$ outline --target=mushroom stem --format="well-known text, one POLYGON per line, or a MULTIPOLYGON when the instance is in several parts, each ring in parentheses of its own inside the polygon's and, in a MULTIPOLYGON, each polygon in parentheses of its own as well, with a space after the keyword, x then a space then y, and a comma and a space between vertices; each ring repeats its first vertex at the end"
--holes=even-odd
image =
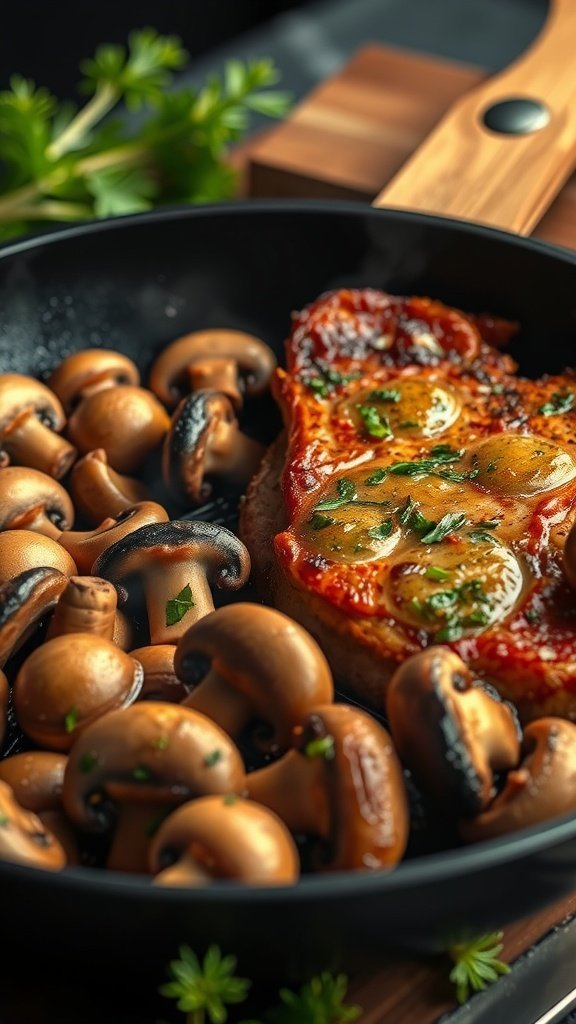
POLYGON ((64 634, 77 633, 86 633, 112 640, 114 635, 117 595, 114 585, 97 577, 72 576, 55 609, 47 634, 47 639, 64 634))
POLYGON ((138 502, 149 500, 150 494, 148 489, 137 480, 119 474, 108 465, 106 452, 101 448, 90 452, 77 462, 72 471, 70 481, 70 489, 75 503, 82 515, 93 525, 97 525, 106 517, 115 517, 138 502))
POLYGON ((34 531, 42 534, 54 540, 58 541, 62 534, 62 530, 54 523, 50 519, 45 510, 44 504, 39 504, 34 507, 29 509, 24 513, 12 519, 10 526, 13 529, 34 531))
POLYGON ((232 737, 238 736, 252 715, 252 703, 238 691, 231 687, 229 681, 224 678, 213 668, 193 691, 181 701, 182 705, 190 707, 215 721, 226 733, 232 737))
POLYGON ((185 630, 205 615, 214 610, 214 604, 204 564, 189 560, 185 560, 166 564, 148 577, 145 586, 145 597, 149 624, 151 644, 176 644, 185 630), (178 596, 190 586, 191 604, 178 596))
POLYGON ((151 838, 163 818, 171 808, 164 803, 155 802, 131 803, 133 802, 118 804, 118 814, 112 842, 108 855, 106 865, 108 870, 134 873, 149 874, 148 854, 151 838))
POLYGON ((329 839, 329 810, 324 781, 324 766, 322 757, 307 757, 297 751, 291 750, 275 763, 251 773, 246 778, 246 793, 249 798, 264 805, 276 813, 292 832, 313 834, 325 839, 329 839))
POLYGON ((232 425, 223 419, 215 426, 211 435, 210 442, 207 452, 205 471, 207 475, 214 474, 225 474, 226 478, 234 483, 243 484, 254 476, 262 461, 265 451, 265 446, 237 430, 236 424, 232 425), (234 450, 234 457, 231 461, 231 444, 234 450))
POLYGON ((8 454, 12 463, 25 465, 43 472, 57 479, 65 475, 76 458, 77 451, 71 444, 40 421, 33 409, 28 408, 23 410, 5 430, 1 442, 2 446, 8 454))
POLYGON ((238 372, 237 363, 229 358, 211 358, 207 357, 201 361, 189 364, 186 369, 189 380, 189 388, 191 392, 203 389, 212 390, 226 394, 237 410, 242 408, 243 398, 238 386, 238 372))

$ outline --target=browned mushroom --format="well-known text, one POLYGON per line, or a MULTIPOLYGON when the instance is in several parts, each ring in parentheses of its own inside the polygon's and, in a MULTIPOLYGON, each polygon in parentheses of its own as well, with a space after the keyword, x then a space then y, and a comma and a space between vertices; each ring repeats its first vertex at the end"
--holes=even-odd
POLYGON ((386 699, 387 718, 398 754, 424 792, 431 796, 452 814, 459 816, 475 815, 489 804, 495 793, 494 773, 508 770, 517 764, 520 756, 520 731, 515 711, 493 691, 475 683, 469 669, 456 653, 445 647, 433 646, 407 659, 389 682, 386 699))
POLYGON ((30 569, 34 569, 38 567, 49 567, 57 569, 65 575, 69 576, 77 574, 77 567, 72 558, 64 548, 54 540, 41 534, 26 530, 8 530, 0 533, 0 585, 9 581, 30 569))
POLYGON ((129 652, 134 645, 134 626, 132 620, 125 614, 121 611, 117 609, 114 622, 113 641, 118 647, 124 651, 129 652))
POLYGON ((7 728, 7 719, 9 692, 8 681, 5 674, 0 669, 0 746, 3 745, 7 728))
POLYGON ((71 528, 74 521, 74 508, 68 493, 53 477, 32 468, 15 466, 4 469, 0 474, 0 530, 25 529, 40 533, 57 540, 63 531, 71 528))
POLYGON ((79 860, 78 845, 73 827, 64 814, 62 806, 62 793, 64 774, 67 759, 66 755, 47 751, 32 751, 17 754, 0 761, 0 779, 11 787, 16 800, 21 807, 36 814, 47 828, 58 840, 65 851, 67 864, 77 864, 79 860))
POLYGON ((80 733, 93 721, 112 710, 128 706, 139 696, 143 674, 140 664, 110 641, 82 632, 53 638, 34 650, 19 670, 14 685, 14 706, 17 719, 24 732, 38 744, 50 750, 65 751, 70 749, 80 733))
POLYGON ((81 453, 85 454, 94 449, 103 448, 113 469, 121 473, 129 473, 138 469, 161 443, 170 425, 169 416, 152 393, 139 387, 125 386, 101 389, 81 401, 69 418, 67 430, 68 435, 81 453))
POLYGON ((131 651, 131 655, 142 665, 144 676, 140 699, 148 699, 169 702, 180 703, 189 691, 182 681, 177 677, 174 665, 176 646, 167 644, 158 644, 140 648, 131 651))
POLYGON ((251 801, 229 795, 202 797, 185 804, 171 813, 161 825, 152 841, 149 857, 150 869, 155 876, 154 885, 187 887, 210 884, 213 880, 225 879, 251 885, 291 885, 297 880, 299 873, 299 857, 293 838, 283 822, 270 810, 251 801))
POLYGON ((203 389, 209 389, 225 393, 237 409, 241 409, 244 393, 250 397, 263 393, 269 384, 276 365, 276 359, 270 348, 258 338, 240 331, 222 328, 198 331, 177 339, 163 351, 154 363, 150 376, 150 387, 165 405, 172 409, 187 393, 203 389))
POLYGON ((523 747, 525 756, 518 768, 509 772, 503 789, 483 813, 472 819, 461 822, 460 831, 465 840, 474 842, 488 839, 544 822, 554 817, 574 812, 576 808, 576 725, 561 718, 544 718, 532 722, 525 727, 523 747))
POLYGON ((213 524, 196 521, 175 521, 144 526, 104 551, 93 566, 94 573, 128 588, 138 575, 142 577, 147 607, 151 644, 174 644, 192 623, 215 609, 210 588, 236 590, 248 581, 250 561, 246 548, 231 531, 213 524))
POLYGON ((48 385, 58 397, 67 413, 71 412, 80 401, 101 390, 124 385, 139 385, 140 377, 137 367, 129 358, 116 351, 97 348, 88 348, 72 354, 64 359, 49 377, 48 385))
POLYGON ((48 639, 70 633, 86 633, 113 641, 117 603, 117 592, 110 582, 97 577, 83 576, 71 576, 61 596, 55 609, 46 635, 48 639))
POLYGON ((108 863, 112 869, 148 871, 148 849, 153 829, 171 808, 201 795, 234 793, 241 796, 244 787, 245 769, 237 748, 220 728, 202 715, 177 705, 158 702, 140 702, 124 710, 112 712, 85 729, 72 748, 65 775, 63 800, 68 815, 80 828, 102 833, 115 825, 114 840, 108 863))
POLYGON ((66 855, 60 843, 44 825, 38 816, 20 806, 15 799, 10 786, 0 780, 0 860, 4 860, 50 870, 59 870, 66 865, 66 855))
POLYGON ((256 604, 238 603, 221 608, 204 617, 188 629, 178 644, 175 664, 178 677, 190 686, 196 679, 195 663, 199 657, 210 659, 210 669, 182 702, 211 718, 232 736, 239 736, 249 721, 256 718, 267 725, 266 743, 270 751, 281 754, 292 745, 293 732, 314 707, 330 703, 333 699, 332 675, 326 659, 318 645, 305 630, 280 612, 256 604))
POLYGON ((76 449, 59 435, 65 424, 64 412, 56 396, 44 385, 32 378, 17 374, 0 374, 0 447, 9 457, 12 464, 32 467, 58 479, 66 474, 76 456, 76 449))
POLYGON ((171 427, 165 438, 162 456, 162 469, 164 481, 172 496, 183 505, 198 505, 207 500, 212 492, 211 479, 224 479, 235 485, 245 485, 259 468, 265 450, 264 446, 241 432, 230 400, 224 395, 214 391, 200 391, 183 400, 174 413, 171 427))
POLYGON ((316 709, 308 715, 297 735, 297 747, 272 764, 249 774, 246 779, 247 796, 272 809, 292 831, 320 838, 325 846, 317 863, 319 869, 330 870, 391 868, 401 859, 406 846, 409 829, 409 811, 403 773, 388 733, 376 720, 366 713, 346 705, 330 705, 316 709))
POLYGON ((60 542, 74 559, 80 572, 89 574, 97 558, 109 547, 129 534, 148 524, 167 522, 168 516, 164 508, 155 502, 142 502, 121 512, 113 518, 107 518, 92 531, 69 531, 60 536, 60 542))
POLYGON ((26 570, 0 587, 0 666, 4 666, 10 658, 32 634, 42 619, 52 611, 68 582, 68 577, 56 569, 42 567, 26 570))
POLYGON ((96 526, 106 518, 115 516, 141 502, 149 500, 150 494, 148 488, 135 479, 118 474, 109 466, 105 450, 101 448, 89 452, 75 463, 70 474, 69 485, 76 507, 89 524, 96 526))

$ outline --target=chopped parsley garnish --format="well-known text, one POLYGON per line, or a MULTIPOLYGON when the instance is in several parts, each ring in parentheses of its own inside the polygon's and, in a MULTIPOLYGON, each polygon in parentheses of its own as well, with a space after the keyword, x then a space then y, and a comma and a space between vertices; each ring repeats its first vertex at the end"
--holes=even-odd
POLYGON ((416 503, 410 495, 408 497, 397 513, 399 523, 402 525, 407 525, 416 509, 416 503))
MULTIPOLYGON (((397 462, 386 468, 388 472, 397 475, 415 476, 420 475, 431 475, 438 472, 437 466, 452 463, 459 461, 465 453, 463 449, 457 450, 445 445, 439 445, 432 448, 428 458, 407 462, 397 462)), ((465 479, 471 478, 466 474, 465 479)), ((471 473, 477 475, 472 469, 471 473)))
POLYGON ((548 402, 539 407, 538 412, 547 417, 566 413, 570 411, 574 408, 576 400, 576 394, 572 391, 567 391, 563 393, 559 392, 554 392, 548 402))
POLYGON ((487 473, 494 473, 497 467, 496 462, 492 461, 490 462, 489 462, 486 468, 487 473))
POLYGON ((90 773, 98 762, 98 755, 93 753, 87 752, 80 757, 79 764, 80 771, 84 773, 90 773))
POLYGON ((435 522, 427 519, 416 509, 411 515, 408 523, 409 527, 416 532, 420 533, 432 530, 436 526, 435 522))
POLYGON ((401 422, 397 424, 399 429, 405 429, 416 428, 420 425, 415 421, 406 420, 401 422))
POLYGON ((528 609, 525 613, 525 617, 529 623, 538 623, 540 620, 540 614, 534 609, 528 609))
POLYGON ((492 530, 497 528, 500 524, 502 520, 494 518, 496 519, 481 521, 477 524, 477 528, 484 530, 492 530))
POLYGON ((238 800, 238 796, 234 793, 228 793, 223 798, 223 804, 229 806, 234 805, 238 800))
POLYGON ((401 400, 401 393, 399 390, 392 388, 382 388, 372 391, 368 396, 368 400, 373 401, 399 403, 401 400))
POLYGON ((5 827, 9 824, 9 820, 8 816, 4 814, 0 814, 0 827, 5 827))
POLYGON ((79 711, 76 707, 72 707, 66 715, 64 720, 65 728, 66 732, 69 734, 73 732, 78 722, 79 715, 79 711))
POLYGON ((167 627, 172 626, 180 622, 184 617, 194 606, 190 584, 187 584, 173 599, 167 600, 165 612, 165 623, 167 627))
POLYGON ((454 482, 463 482, 475 479, 479 475, 480 471, 479 467, 475 467, 468 471, 458 472, 450 469, 438 471, 435 475, 441 478, 454 482))
POLYGON ((151 773, 149 769, 145 766, 141 765, 136 765, 132 771, 132 776, 135 780, 140 781, 148 781, 151 777, 151 773))
POLYGON ((481 529, 475 528, 469 532, 469 538, 475 543, 479 542, 490 543, 494 545, 500 544, 499 543, 498 539, 486 529, 481 529))
POLYGON ((360 372, 348 374, 343 374, 334 370, 317 367, 317 375, 303 380, 303 384, 321 398, 326 398, 337 387, 348 383, 353 380, 357 379, 361 376, 360 372))
POLYGON ((321 757, 327 760, 333 759, 335 755, 334 742, 334 738, 330 735, 313 739, 306 743, 304 750, 304 755, 308 758, 312 758, 321 757))
MULTIPOLYGON (((490 600, 485 591, 481 580, 475 579, 464 583, 457 587, 438 591, 424 599, 413 598, 411 603, 413 609, 422 619, 433 622, 440 620, 442 624, 435 634, 435 640, 441 642, 451 642, 461 638, 466 627, 484 626, 489 623, 490 600), (469 612, 465 613, 465 605, 476 605, 469 612)), ((429 576, 428 569, 425 574, 429 576)))
POLYGON ((368 529, 368 536, 375 539, 385 539, 389 537, 393 531, 394 527, 393 520, 389 518, 378 525, 368 529))
POLYGON ((330 389, 326 381, 319 377, 313 377, 315 378, 310 378, 304 382, 307 387, 320 397, 327 397, 330 389))
POLYGON ((420 538, 421 542, 427 544, 439 543, 445 539, 448 535, 463 527, 467 520, 466 514, 462 512, 455 512, 444 515, 440 521, 420 538))
POLYGON ((357 494, 356 486, 353 481, 345 478, 342 478, 337 481, 337 490, 340 497, 348 501, 355 499, 357 494))
POLYGON ((167 749, 169 744, 169 740, 167 736, 160 736, 153 741, 152 746, 156 749, 162 751, 167 749))
POLYGON ((365 484, 370 486, 374 486, 379 484, 383 482, 387 479, 388 473, 386 469, 382 467, 379 468, 365 480, 365 484))
POLYGON ((450 571, 437 566, 431 566, 426 569, 425 576, 430 579, 440 582, 446 581, 450 577, 451 573, 450 571))
POLYGON ((205 767, 212 767, 216 765, 222 758, 222 752, 220 749, 216 749, 204 757, 203 763, 205 767))
POLYGON ((316 511, 308 522, 313 530, 318 531, 335 524, 336 520, 332 517, 323 515, 316 511))
POLYGON ((376 406, 372 405, 358 404, 357 408, 362 419, 364 429, 369 435, 378 439, 384 439, 392 436, 392 431, 387 417, 380 414, 376 406))

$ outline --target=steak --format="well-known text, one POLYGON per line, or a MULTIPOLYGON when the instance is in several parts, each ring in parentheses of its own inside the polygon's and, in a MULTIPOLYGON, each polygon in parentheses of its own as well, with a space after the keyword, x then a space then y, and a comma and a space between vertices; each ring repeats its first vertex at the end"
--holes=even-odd
POLYGON ((307 627, 320 642, 336 676, 352 693, 382 708, 387 683, 397 664, 433 642, 446 644, 517 707, 523 721, 549 714, 576 719, 576 595, 567 584, 562 563, 564 540, 576 517, 576 375, 571 371, 533 381, 518 376, 512 358, 501 350, 516 326, 497 318, 468 316, 433 299, 396 297, 371 289, 328 292, 295 316, 286 346, 286 369, 278 369, 273 390, 283 414, 286 431, 272 446, 250 486, 241 513, 241 535, 249 549, 263 598, 307 627))

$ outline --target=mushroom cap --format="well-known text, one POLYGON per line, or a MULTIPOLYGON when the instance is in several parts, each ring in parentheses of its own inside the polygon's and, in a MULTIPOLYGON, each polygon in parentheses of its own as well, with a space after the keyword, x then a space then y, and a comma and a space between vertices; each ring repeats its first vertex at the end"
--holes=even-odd
POLYGON ((466 841, 477 842, 529 827, 576 810, 576 725, 566 720, 550 717, 534 721, 525 727, 523 745, 525 756, 519 767, 508 773, 504 787, 485 811, 474 818, 460 823, 460 833, 466 841))
POLYGON ((12 655, 28 637, 37 623, 52 610, 68 583, 68 577, 58 570, 48 567, 41 567, 27 570, 10 580, 0 587, 0 666, 4 666, 12 655))
POLYGON ((68 759, 65 754, 46 751, 30 751, 13 755, 0 761, 0 779, 11 787, 15 798, 22 807, 35 813, 60 809, 65 767, 68 759))
POLYGON ((255 396, 262 393, 268 385, 276 366, 276 359, 270 348, 257 337, 240 331, 224 328, 217 328, 194 332, 181 337, 165 348, 155 361, 150 374, 149 384, 152 390, 164 404, 173 409, 189 389, 186 370, 195 363, 216 359, 227 359, 237 364, 241 387, 248 396, 255 396))
POLYGON ((156 875, 155 884, 188 886, 207 884, 213 879, 226 879, 253 885, 291 885, 297 880, 299 873, 299 858, 295 842, 282 820, 270 810, 252 801, 232 796, 205 796, 184 804, 170 814, 160 826, 152 842, 149 853, 150 870, 156 875), (176 860, 174 866, 162 870, 167 858, 176 860))
POLYGON ((143 673, 140 664, 110 641, 87 633, 69 633, 49 640, 33 651, 20 668, 14 684, 14 706, 17 719, 24 732, 40 745, 52 750, 69 750, 85 728, 97 719, 111 710, 126 707, 138 697, 142 683, 143 673))
POLYGON ((100 385, 140 385, 140 376, 137 367, 128 357, 116 351, 99 348, 88 348, 72 354, 63 360, 50 376, 48 384, 52 391, 57 395, 66 411, 70 412, 78 400, 82 398, 84 390, 100 385))
POLYGON ((113 387, 98 391, 88 397, 78 405, 69 418, 67 432, 70 439, 82 454, 101 447, 106 451, 109 463, 118 473, 129 473, 138 469, 161 443, 170 425, 170 419, 166 411, 153 394, 142 388, 127 385, 119 388, 113 387))
POLYGON ((212 490, 211 485, 204 480, 205 475, 217 470, 219 457, 225 462, 229 457, 238 429, 238 421, 232 404, 226 396, 218 392, 206 390, 194 393, 182 400, 174 413, 170 428, 164 440, 162 455, 162 469, 164 481, 173 497, 182 503, 190 502, 197 504, 208 499, 212 490), (212 452, 212 443, 218 437, 217 452, 212 452))
POLYGON ((66 854, 58 841, 35 814, 22 808, 16 801, 9 785, 0 780, 0 861, 4 860, 50 870, 59 870, 66 865, 66 854))
POLYGON ((56 395, 44 385, 32 377, 16 374, 0 374, 0 437, 5 428, 11 424, 17 414, 28 408, 34 409, 44 424, 53 430, 60 431, 65 425, 65 418, 64 411, 56 395))
POLYGON ((493 690, 477 683, 466 665, 456 653, 445 647, 432 646, 406 660, 391 678, 386 695, 386 709, 389 726, 400 758, 413 774, 421 788, 454 815, 469 816, 479 813, 494 797, 494 773, 514 767, 519 761, 521 733, 515 710, 493 690))
POLYGON ((6 675, 0 669, 0 747, 4 742, 7 727, 7 715, 9 695, 9 687, 6 675))
POLYGON ((219 589, 238 589, 247 582, 250 570, 250 559, 246 548, 236 536, 225 527, 199 521, 172 521, 143 526, 115 543, 101 554, 93 566, 93 572, 118 584, 152 565, 163 571, 168 571, 170 563, 186 560, 200 562, 206 567, 209 584, 219 589))
POLYGON ((70 530, 74 521, 74 508, 68 493, 53 477, 29 467, 9 466, 0 472, 0 530, 11 529, 29 529, 56 538, 62 530, 70 530))
POLYGON ((114 816, 114 802, 150 802, 174 806, 201 795, 219 793, 243 793, 245 770, 239 751, 226 734, 205 716, 177 705, 158 702, 139 702, 128 708, 111 712, 85 729, 72 747, 65 775, 63 797, 64 806, 69 817, 81 827, 95 831, 105 831, 114 816))
MULTIPOLYGON (((272 726, 271 748, 280 753, 291 747, 294 729, 300 726, 312 708, 333 702, 333 681, 328 662, 316 641, 299 625, 281 612, 253 603, 238 603, 217 609, 191 626, 178 643, 175 665, 177 675, 186 684, 193 684, 195 655, 211 658, 211 668, 205 679, 199 682, 187 699, 187 706, 194 707, 195 693, 202 701, 202 688, 209 686, 210 678, 215 676, 244 697, 252 713, 272 726)), ((218 706, 213 709, 218 722, 218 706)))
POLYGON ((61 595, 51 620, 47 633, 47 639, 60 635, 72 633, 86 633, 103 637, 107 639, 113 639, 117 604, 117 592, 113 584, 98 577, 84 576, 71 576, 66 587, 61 595))
POLYGON ((105 450, 100 447, 89 452, 76 462, 70 473, 69 486, 77 509, 91 525, 99 525, 106 517, 112 517, 142 501, 149 500, 150 492, 140 481, 119 474, 109 466, 105 450))
POLYGON ((131 655, 142 665, 144 676, 142 690, 139 699, 158 700, 168 702, 180 703, 188 692, 187 688, 177 676, 174 665, 176 645, 170 644, 157 644, 144 647, 131 651, 131 655))
POLYGON ((144 525, 168 521, 168 515, 162 506, 154 502, 144 501, 120 512, 114 517, 107 518, 94 530, 85 532, 69 531, 60 538, 60 543, 74 559, 81 573, 89 574, 96 560, 107 548, 144 525))
POLYGON ((67 576, 77 575, 77 568, 73 560, 60 544, 48 537, 26 530, 8 530, 0 533, 0 585, 13 579, 26 571, 40 567, 50 567, 58 570, 67 576))

